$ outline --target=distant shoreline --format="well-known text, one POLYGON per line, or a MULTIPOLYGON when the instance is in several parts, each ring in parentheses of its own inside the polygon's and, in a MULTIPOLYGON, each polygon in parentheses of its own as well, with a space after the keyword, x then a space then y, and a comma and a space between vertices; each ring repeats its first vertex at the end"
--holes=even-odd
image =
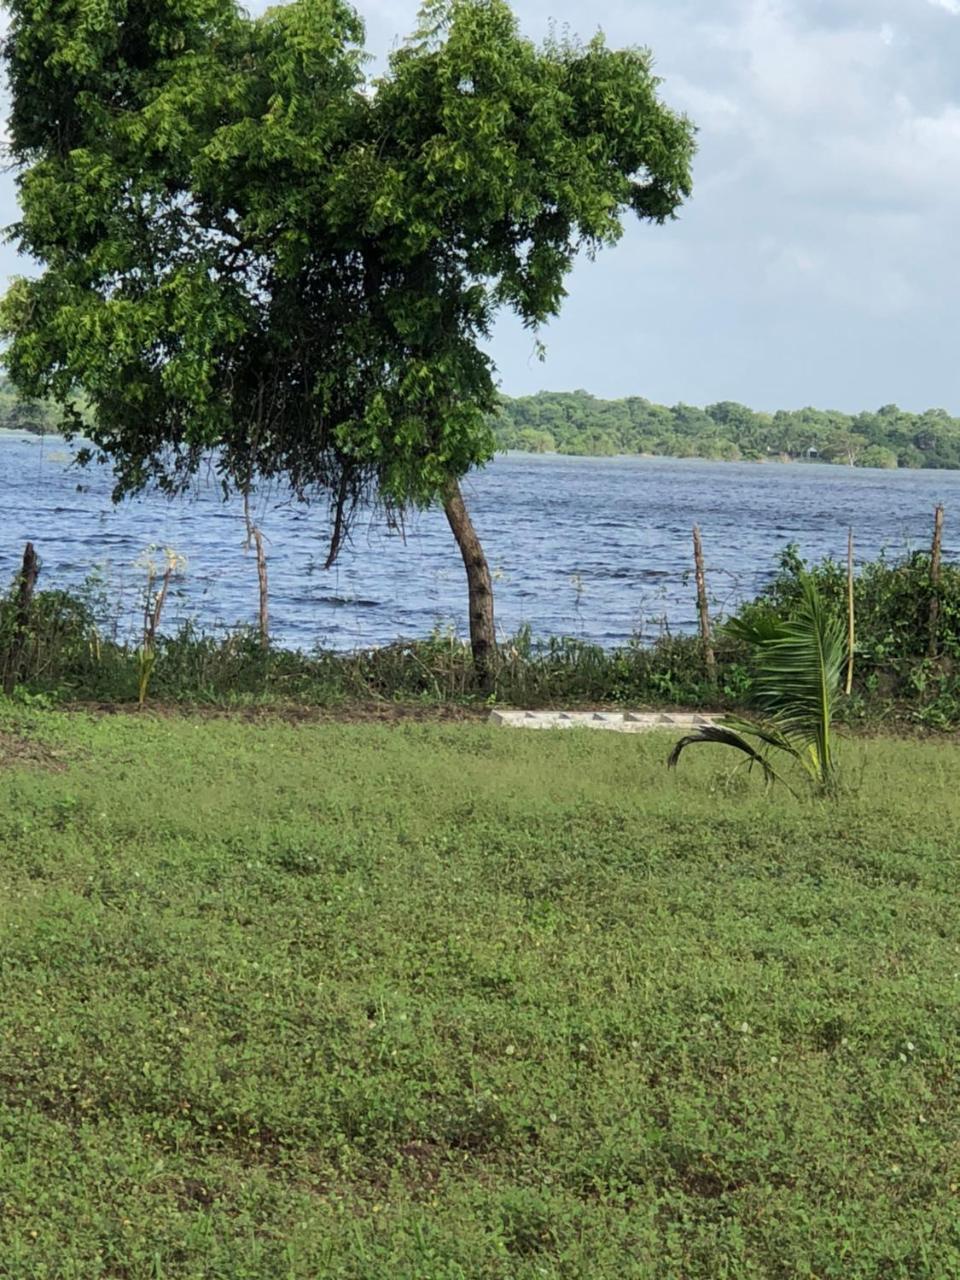
POLYGON ((603 463, 638 460, 731 466, 769 466, 782 467, 797 466, 805 469, 826 468, 833 470, 878 473, 889 475, 946 472, 957 472, 960 467, 867 467, 837 460, 818 458, 808 459, 778 455, 756 458, 715 458, 696 455, 681 455, 649 453, 626 453, 604 454, 578 453, 553 450, 524 450, 512 447, 496 449, 495 457, 538 458, 554 460, 576 460, 603 463))
POLYGON ((881 470, 960 470, 960 420, 937 408, 915 413, 891 404, 853 414, 810 407, 766 413, 729 400, 701 408, 682 403, 669 406, 633 396, 617 400, 602 400, 583 390, 568 392, 545 392, 517 398, 502 395, 491 421, 496 446, 529 453, 558 452, 567 456, 652 455, 676 458, 698 457, 713 461, 811 461, 881 470))
POLYGON ((30 431, 22 428, 10 428, 0 426, 0 440, 6 440, 11 441, 15 440, 24 442, 63 441, 64 437, 58 433, 30 431))
MULTIPOLYGON (((732 466, 764 466, 842 469, 847 471, 872 472, 887 474, 928 472, 959 471, 960 467, 867 467, 837 460, 821 458, 803 458, 778 455, 756 458, 713 458, 696 455, 679 455, 644 452, 632 453, 598 454, 553 450, 526 450, 509 447, 496 449, 494 457, 537 458, 554 461, 577 460, 599 463, 610 463, 641 460, 653 462, 672 462, 732 466)), ((24 429, 0 427, 0 442, 67 443, 64 436, 52 432, 32 432, 24 429)))

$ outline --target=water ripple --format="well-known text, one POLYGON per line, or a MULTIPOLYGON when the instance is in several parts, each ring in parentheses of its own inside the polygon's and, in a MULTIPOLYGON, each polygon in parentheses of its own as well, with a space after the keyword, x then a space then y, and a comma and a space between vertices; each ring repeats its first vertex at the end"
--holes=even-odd
MULTIPOLYGON (((509 455, 468 479, 464 490, 494 572, 499 628, 507 635, 527 624, 536 635, 568 634, 609 646, 639 631, 652 638, 664 623, 675 633, 695 628, 690 525, 701 523, 715 607, 729 607, 770 580, 778 553, 792 540, 806 557, 846 556, 846 527, 854 525, 859 558, 928 545, 935 503, 948 505, 946 555, 952 554, 951 513, 960 518, 960 472, 884 472, 804 465, 717 464, 699 460, 559 458, 509 455)), ((26 539, 37 544, 45 584, 78 585, 96 567, 123 632, 135 629, 143 574, 134 564, 147 545, 176 547, 189 564, 168 609, 167 624, 254 623, 257 613, 257 576, 239 503, 224 506, 215 485, 176 502, 150 496, 112 507, 108 472, 92 468, 77 491, 76 474, 52 456, 66 446, 0 434, 0 581, 12 578, 26 539)), ((267 543, 272 588, 271 621, 278 642, 301 647, 381 645, 440 626, 467 633, 463 567, 442 513, 435 511, 410 518, 403 539, 372 522, 359 525, 337 568, 324 571, 326 512, 296 507, 277 490, 259 495, 255 506, 267 543)))

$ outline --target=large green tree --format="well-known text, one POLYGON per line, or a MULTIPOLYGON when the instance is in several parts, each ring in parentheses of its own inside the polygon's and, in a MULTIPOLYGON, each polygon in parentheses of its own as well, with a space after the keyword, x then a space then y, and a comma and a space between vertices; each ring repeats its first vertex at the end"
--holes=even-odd
POLYGON ((362 23, 343 0, 297 0, 250 19, 230 0, 11 0, 12 26, 4 49, 12 93, 11 146, 18 167, 22 216, 14 231, 21 248, 43 266, 40 276, 14 282, 0 312, 10 376, 23 393, 60 404, 67 433, 79 430, 78 402, 85 405, 84 433, 115 470, 117 497, 150 485, 180 492, 213 449, 225 490, 245 490, 258 478, 283 478, 302 499, 325 497, 333 503, 331 561, 360 503, 377 499, 390 511, 441 500, 463 553, 470 585, 471 634, 481 674, 487 674, 494 624, 489 576, 457 480, 493 454, 488 416, 496 404, 494 368, 482 347, 499 308, 510 308, 533 328, 558 312, 574 257, 617 242, 627 213, 655 223, 671 218, 691 187, 692 126, 660 103, 648 53, 554 39, 539 47, 522 37, 506 0, 439 0, 424 7, 418 31, 394 53, 382 78, 365 80, 362 23))

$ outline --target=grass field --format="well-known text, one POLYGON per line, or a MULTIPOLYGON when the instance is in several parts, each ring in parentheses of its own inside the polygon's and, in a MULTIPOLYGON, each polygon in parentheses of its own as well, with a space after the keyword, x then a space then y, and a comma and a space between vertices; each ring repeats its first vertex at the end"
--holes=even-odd
POLYGON ((471 725, 326 725, 122 716, 98 718, 8 711, 0 714, 0 1273, 5 1279, 462 1280, 605 1277, 681 1280, 774 1278, 945 1280, 960 1276, 960 903, 957 898, 960 748, 943 742, 846 743, 848 795, 819 805, 725 778, 723 751, 690 753, 675 776, 662 767, 671 740, 590 733, 527 734, 471 725))

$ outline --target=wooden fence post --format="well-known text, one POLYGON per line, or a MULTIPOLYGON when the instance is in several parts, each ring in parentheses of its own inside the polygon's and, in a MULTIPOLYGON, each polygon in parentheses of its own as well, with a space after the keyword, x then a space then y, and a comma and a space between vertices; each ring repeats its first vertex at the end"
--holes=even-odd
POLYGON ((10 696, 14 691, 20 672, 29 626, 32 602, 40 569, 40 563, 32 543, 27 541, 18 583, 13 632, 8 650, 3 682, 4 695, 10 696))
POLYGON ((255 547, 259 587, 259 632, 261 648, 269 650, 269 595, 267 562, 264 547, 262 533, 259 527, 252 519, 249 506, 249 493, 244 491, 244 512, 247 534, 247 548, 249 549, 251 538, 255 547))
POLYGON ((848 531, 847 582, 848 630, 848 653, 845 692, 848 697, 852 692, 854 671, 855 627, 854 570, 854 551, 853 530, 851 526, 848 531))
POLYGON ((693 527, 693 540, 699 623, 699 631, 704 653, 704 659, 708 677, 712 684, 716 682, 716 659, 713 647, 701 535, 699 527, 696 523, 693 527))
POLYGON ((930 579, 932 591, 930 603, 928 657, 933 658, 937 657, 940 605, 939 588, 942 552, 942 541, 944 518, 944 507, 939 503, 935 510, 934 526, 930 562, 930 579))

